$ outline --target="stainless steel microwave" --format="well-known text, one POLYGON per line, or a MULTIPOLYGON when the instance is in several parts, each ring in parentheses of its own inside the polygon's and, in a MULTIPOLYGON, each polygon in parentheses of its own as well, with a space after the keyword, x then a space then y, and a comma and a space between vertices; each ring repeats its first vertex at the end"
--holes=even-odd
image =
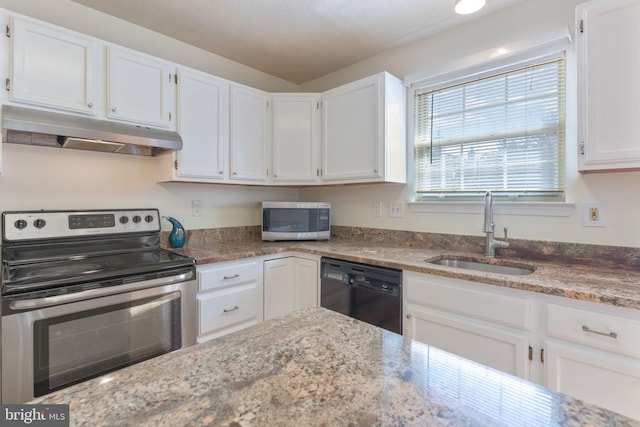
POLYGON ((330 203, 320 202, 262 202, 262 239, 270 241, 283 240, 328 240, 330 237, 330 225, 331 207, 330 203))

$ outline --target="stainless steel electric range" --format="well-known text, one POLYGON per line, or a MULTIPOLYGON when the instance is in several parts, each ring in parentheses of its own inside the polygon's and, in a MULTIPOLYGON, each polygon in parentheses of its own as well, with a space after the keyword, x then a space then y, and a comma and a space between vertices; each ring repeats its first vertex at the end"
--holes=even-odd
POLYGON ((160 215, 157 209, 52 211, 3 212, 2 217, 2 403, 21 403, 62 388, 196 343, 196 283, 195 262, 192 258, 163 249, 160 245, 160 215))

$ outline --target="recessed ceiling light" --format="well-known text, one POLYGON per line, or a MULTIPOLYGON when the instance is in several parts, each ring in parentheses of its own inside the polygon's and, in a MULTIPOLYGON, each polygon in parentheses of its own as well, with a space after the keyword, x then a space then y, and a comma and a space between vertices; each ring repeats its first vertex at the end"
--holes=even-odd
POLYGON ((474 13, 484 7, 486 0, 456 0, 455 8, 455 12, 462 15, 474 13))

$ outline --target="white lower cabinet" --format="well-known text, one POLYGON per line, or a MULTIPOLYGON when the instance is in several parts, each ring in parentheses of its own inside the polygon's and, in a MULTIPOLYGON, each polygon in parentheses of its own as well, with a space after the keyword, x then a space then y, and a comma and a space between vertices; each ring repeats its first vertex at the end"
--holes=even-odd
POLYGON ((530 378, 529 350, 531 338, 531 301, 519 292, 460 280, 404 271, 404 333, 409 337, 480 363, 526 379, 530 378))
POLYGON ((640 408, 638 400, 640 396, 640 359, 625 357, 602 351, 586 346, 581 346, 552 341, 545 341, 545 348, 546 352, 545 361, 547 382, 546 386, 553 390, 571 395, 586 402, 598 405, 636 419, 640 419, 640 408))
POLYGON ((264 316, 265 320, 281 316, 301 308, 318 306, 318 288, 319 279, 318 260, 292 256, 264 261, 264 316))
POLYGON ((544 361, 546 386, 556 391, 569 394, 587 402, 598 405, 636 419, 640 419, 640 407, 638 398, 640 394, 640 311, 558 298, 544 298, 541 307, 543 319, 545 356, 544 361))
POLYGON ((640 311, 635 310, 518 290, 432 275, 404 271, 404 332, 406 336, 497 369, 541 384, 557 391, 636 419, 640 419, 640 406, 637 401, 640 394, 640 311))
POLYGON ((526 334, 507 331, 501 328, 469 321, 460 316, 454 316, 450 314, 422 308, 417 306, 409 305, 407 309, 408 318, 408 330, 407 335, 414 339, 455 354, 522 378, 529 379, 529 362, 527 358, 529 343, 529 339, 526 334))
POLYGON ((263 321, 263 313, 262 308, 263 294, 261 261, 249 259, 245 260, 226 262, 207 265, 198 268, 199 291, 197 296, 198 322, 198 333, 197 342, 201 343, 220 336, 254 325, 263 321))

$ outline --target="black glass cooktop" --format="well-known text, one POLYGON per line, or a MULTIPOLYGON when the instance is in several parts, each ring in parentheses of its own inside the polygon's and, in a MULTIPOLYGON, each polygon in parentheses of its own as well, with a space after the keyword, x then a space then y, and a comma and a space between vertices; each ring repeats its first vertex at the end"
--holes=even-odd
POLYGON ((164 271, 191 267, 195 264, 192 258, 161 249, 148 250, 105 255, 95 255, 91 256, 79 255, 38 262, 13 264, 3 263, 3 271, 2 294, 5 295, 28 292, 73 285, 90 284, 95 287, 94 282, 107 282, 101 286, 122 284, 142 280, 144 275, 157 276, 164 271))

